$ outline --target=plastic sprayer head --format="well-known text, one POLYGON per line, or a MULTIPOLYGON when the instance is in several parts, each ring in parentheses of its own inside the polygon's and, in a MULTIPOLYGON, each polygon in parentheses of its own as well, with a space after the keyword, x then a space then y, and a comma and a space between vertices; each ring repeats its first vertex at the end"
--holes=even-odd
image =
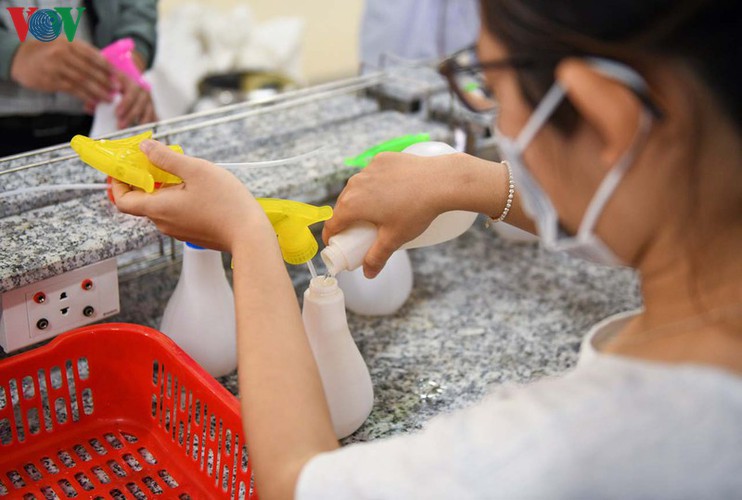
MULTIPOLYGON (((159 168, 150 162, 146 155, 140 151, 139 146, 142 141, 152 137, 152 131, 148 131, 141 134, 127 138, 115 140, 95 140, 82 135, 75 135, 69 144, 78 155, 82 161, 99 171, 120 181, 139 188, 147 192, 153 192, 156 183, 165 184, 175 184, 182 183, 182 179, 159 168)), ((177 145, 169 145, 170 149, 178 153, 183 154, 182 148, 177 145)))
POLYGON ((305 263, 313 258, 318 250, 318 243, 308 227, 316 223, 332 218, 332 209, 328 206, 319 207, 295 201, 265 198, 259 198, 258 201, 267 215, 278 237, 278 242, 284 259, 288 264, 297 265, 305 263))
POLYGON ((128 37, 117 40, 101 50, 101 53, 117 70, 122 72, 141 87, 147 91, 151 91, 151 86, 144 78, 141 72, 134 63, 133 58, 133 53, 135 49, 135 41, 128 37))
POLYGON ((85 147, 86 141, 92 141, 92 139, 82 135, 75 135, 72 139, 70 143, 71 148, 79 155, 81 155, 85 147))

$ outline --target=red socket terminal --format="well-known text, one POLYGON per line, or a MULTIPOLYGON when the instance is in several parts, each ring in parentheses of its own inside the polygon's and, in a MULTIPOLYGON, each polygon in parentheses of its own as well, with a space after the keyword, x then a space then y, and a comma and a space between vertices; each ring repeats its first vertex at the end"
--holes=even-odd
POLYGON ((46 297, 44 293, 42 292, 37 292, 33 297, 34 302, 41 304, 45 302, 46 301, 46 297))
POLYGON ((89 279, 85 279, 81 284, 81 288, 84 290, 91 290, 93 287, 93 281, 89 279))

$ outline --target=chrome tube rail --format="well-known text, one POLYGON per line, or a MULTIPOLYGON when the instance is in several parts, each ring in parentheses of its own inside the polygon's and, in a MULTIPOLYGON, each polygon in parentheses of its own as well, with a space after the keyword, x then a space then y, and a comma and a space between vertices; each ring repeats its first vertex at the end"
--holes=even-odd
MULTIPOLYGON (((173 135, 240 120, 265 113, 283 109, 288 109, 295 106, 368 89, 383 82, 389 76, 383 72, 376 72, 371 74, 346 79, 284 93, 256 102, 239 103, 164 120, 150 124, 136 126, 125 130, 126 134, 137 134, 149 129, 154 129, 153 137, 167 142, 168 138, 173 135), (202 118, 198 123, 177 127, 179 123, 187 122, 202 118), (231 113, 217 118, 207 119, 211 116, 225 113, 231 113), (157 130, 165 127, 174 127, 163 131, 157 130)), ((40 167, 77 158, 77 154, 69 154, 0 171, 0 176, 40 167)), ((0 159, 0 165, 28 157, 67 149, 68 145, 63 144, 17 154, 0 159)), ((103 138, 113 138, 121 135, 122 130, 100 137, 103 138)))

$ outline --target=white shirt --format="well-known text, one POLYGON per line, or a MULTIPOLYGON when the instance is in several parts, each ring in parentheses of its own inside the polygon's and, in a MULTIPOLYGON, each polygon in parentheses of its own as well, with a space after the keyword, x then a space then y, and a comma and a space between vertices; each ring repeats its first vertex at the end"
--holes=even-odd
MULTIPOLYGON (((421 432, 388 439, 352 445, 314 457, 302 470, 296 490, 296 499, 439 499, 546 498, 550 499, 669 498, 742 498, 742 377, 711 367, 654 363, 592 352, 588 353, 575 370, 559 378, 544 379, 526 386, 502 387, 472 408, 433 419, 421 432)), ((629 317, 626 313, 597 324, 587 337, 603 338, 629 317)))

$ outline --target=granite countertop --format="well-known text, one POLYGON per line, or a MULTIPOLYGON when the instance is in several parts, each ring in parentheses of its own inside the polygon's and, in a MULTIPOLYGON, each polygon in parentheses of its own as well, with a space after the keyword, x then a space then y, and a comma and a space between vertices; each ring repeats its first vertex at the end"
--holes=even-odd
POLYGON ((376 397, 373 413, 365 425, 349 438, 348 442, 368 440, 420 428, 432 416, 465 407, 477 401, 493 388, 504 383, 522 383, 561 373, 575 364, 580 341, 591 325, 609 315, 638 307, 638 283, 633 271, 600 267, 562 255, 543 252, 537 245, 509 242, 484 228, 482 220, 460 238, 437 246, 410 251, 415 282, 412 294, 406 305, 393 317, 370 318, 349 314, 349 327, 371 371, 376 397))
POLYGON ((484 129, 489 129, 492 125, 496 111, 485 113, 476 113, 469 110, 460 103, 459 99, 446 92, 441 92, 430 97, 428 104, 428 112, 432 119, 444 122, 465 123, 476 125, 484 129))
MULTIPOLYGON (((186 116, 170 122, 119 132, 116 137, 126 137, 152 129, 164 142, 182 144, 187 154, 207 158, 216 162, 233 162, 280 158, 292 155, 282 149, 291 146, 290 138, 315 129, 319 126, 326 130, 363 116, 378 112, 378 107, 373 100, 342 94, 337 96, 289 106, 285 102, 279 112, 268 106, 255 109, 234 108, 230 113, 216 112, 208 115, 190 118, 186 116), (199 129, 188 132, 177 132, 195 126, 199 129), (278 155, 275 147, 277 141, 282 141, 278 155), (252 114, 239 119, 234 118, 247 112, 252 114)), ((0 192, 27 187, 43 186, 49 184, 103 182, 105 176, 81 162, 69 145, 55 149, 32 152, 22 157, 0 161, 0 172, 39 163, 52 162, 35 168, 2 175, 0 192)), ((80 191, 47 191, 0 199, 0 218, 79 197, 80 191)), ((296 147, 315 148, 316 144, 299 142, 296 147)))
POLYGON ((459 99, 452 95, 446 82, 433 66, 420 66, 416 67, 402 66, 386 68, 387 79, 381 84, 371 90, 370 94, 379 97, 383 108, 397 109, 406 112, 420 112, 432 121, 444 123, 454 127, 465 127, 470 134, 474 134, 475 140, 489 137, 496 111, 488 113, 476 113, 469 110, 460 103, 459 99))
MULTIPOLYGON (((169 141, 181 144, 188 153, 222 161, 264 160, 288 157, 325 147, 315 155, 274 169, 233 169, 236 175, 247 184, 255 196, 300 199, 304 201, 319 201, 331 195, 355 171, 343 164, 343 158, 358 154, 372 145, 400 135, 428 131, 434 139, 445 140, 449 133, 445 126, 395 112, 371 112, 366 101, 359 99, 360 112, 327 122, 318 121, 316 113, 329 113, 327 109, 318 108, 314 114, 302 114, 304 127, 282 128, 286 124, 276 119, 277 131, 271 136, 266 132, 251 141, 250 129, 240 122, 228 123, 195 131, 172 135, 169 141)), ((76 193, 74 198, 55 202, 55 194, 26 195, 16 203, 6 203, 7 216, 0 218, 0 230, 3 240, 0 250, 0 293, 144 246, 157 240, 158 232, 151 222, 119 213, 111 204, 102 191, 84 194, 76 193), (28 203, 38 207, 27 210, 28 203)), ((52 172, 24 171, 21 176, 34 177, 24 185, 35 185, 45 182, 102 182, 103 175, 73 159, 50 166, 52 172)))
POLYGON ((447 83, 434 67, 430 66, 397 66, 386 68, 387 80, 378 88, 379 92, 402 102, 410 102, 417 99, 423 98, 435 93, 444 91, 447 87, 447 83))
MULTIPOLYGON (((487 392, 504 383, 523 383, 564 372, 575 364, 581 338, 594 323, 612 314, 640 306, 636 277, 631 270, 608 268, 542 251, 533 243, 512 243, 484 228, 481 219, 467 233, 455 240, 436 246, 410 251, 415 282, 411 297, 396 315, 385 317, 366 317, 347 312, 350 330, 370 370, 375 390, 374 410, 365 424, 344 443, 365 441, 418 429, 433 416, 463 408, 481 399, 487 392)), ((111 320, 138 323, 157 328, 168 298, 179 277, 179 263, 173 264, 143 277, 121 282, 121 314, 111 320)), ((288 266, 299 300, 308 285, 310 275, 304 266, 288 266)), ((232 393, 238 394, 236 373, 219 379, 232 393)))

